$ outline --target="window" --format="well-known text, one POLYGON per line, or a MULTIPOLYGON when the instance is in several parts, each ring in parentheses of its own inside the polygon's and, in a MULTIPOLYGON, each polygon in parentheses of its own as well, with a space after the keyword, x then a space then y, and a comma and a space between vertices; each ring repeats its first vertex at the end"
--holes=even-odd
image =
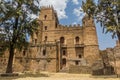
POLYGON ((35 39, 35 45, 37 43, 37 39, 35 39))
POLYGON ((46 50, 44 48, 43 52, 43 56, 47 55, 46 54, 46 50))
POLYGON ((78 57, 81 58, 82 58, 81 54, 79 54, 78 57))
POLYGON ((63 50, 63 54, 65 57, 66 53, 66 52, 67 51, 63 50))
POLYGON ((78 43, 79 45, 79 39, 78 35, 75 39, 77 45, 78 43))
POLYGON ((26 53, 26 52, 24 49, 23 54, 24 57, 26 53))
POLYGON ((57 22, 55 25, 55 28, 57 28, 57 22))
POLYGON ((47 16, 46 14, 44 17, 45 21, 47 17, 47 16))
POLYGON ((75 65, 79 65, 79 61, 75 61, 75 65))
POLYGON ((45 41, 47 41, 47 36, 45 36, 45 41))
POLYGON ((45 30, 47 30, 47 26, 45 26, 45 30))
POLYGON ((61 37, 60 39, 60 43, 62 43, 63 45, 64 41, 64 37, 61 37))

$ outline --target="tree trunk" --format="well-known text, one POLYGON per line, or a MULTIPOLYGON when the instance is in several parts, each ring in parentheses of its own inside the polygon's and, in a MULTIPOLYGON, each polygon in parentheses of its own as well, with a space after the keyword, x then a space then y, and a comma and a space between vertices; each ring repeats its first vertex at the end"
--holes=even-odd
POLYGON ((13 60, 14 54, 14 50, 13 45, 10 45, 9 56, 9 58, 7 66, 6 73, 12 73, 13 72, 12 69, 13 60))
POLYGON ((18 23, 18 19, 19 15, 18 15, 15 20, 15 25, 13 27, 13 33, 12 42, 10 43, 9 52, 9 58, 7 66, 6 73, 12 73, 13 72, 12 69, 13 60, 14 54, 14 46, 16 43, 17 38, 17 34, 15 32, 17 29, 18 23))

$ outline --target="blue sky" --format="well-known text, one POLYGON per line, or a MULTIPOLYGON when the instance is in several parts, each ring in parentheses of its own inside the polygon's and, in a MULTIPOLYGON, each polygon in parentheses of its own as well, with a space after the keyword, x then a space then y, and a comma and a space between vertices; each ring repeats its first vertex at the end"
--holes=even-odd
MULTIPOLYGON (((47 6, 52 5, 57 12, 60 24, 67 25, 74 24, 78 24, 82 25, 82 22, 81 21, 85 14, 79 10, 81 9, 82 0, 41 0, 40 5, 43 6, 47 6)), ((112 39, 111 35, 110 33, 106 34, 103 34, 102 32, 102 28, 101 28, 99 23, 95 23, 98 37, 99 48, 102 50, 105 50, 103 49, 114 47, 116 44, 116 40, 118 39, 112 39)))

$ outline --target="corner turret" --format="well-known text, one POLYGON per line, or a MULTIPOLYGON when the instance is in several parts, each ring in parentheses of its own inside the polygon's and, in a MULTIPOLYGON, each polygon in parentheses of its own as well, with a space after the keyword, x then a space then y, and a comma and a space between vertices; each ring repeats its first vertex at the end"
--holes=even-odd
POLYGON ((85 46, 84 51, 84 56, 89 64, 91 66, 92 66, 94 62, 98 59, 99 59, 99 49, 97 35, 95 26, 94 21, 91 17, 90 19, 88 15, 84 15, 86 16, 83 18, 83 29, 84 43, 85 46))

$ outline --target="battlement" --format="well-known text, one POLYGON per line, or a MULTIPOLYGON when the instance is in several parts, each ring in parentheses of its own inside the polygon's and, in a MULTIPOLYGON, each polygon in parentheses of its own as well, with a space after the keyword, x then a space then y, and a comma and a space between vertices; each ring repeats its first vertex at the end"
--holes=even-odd
POLYGON ((41 6, 40 8, 41 10, 50 9, 54 10, 54 9, 52 5, 47 5, 49 6, 41 6))
POLYGON ((63 25, 59 24, 57 28, 60 29, 65 30, 69 30, 78 29, 82 29, 82 25, 81 27, 80 24, 74 25, 63 25))

